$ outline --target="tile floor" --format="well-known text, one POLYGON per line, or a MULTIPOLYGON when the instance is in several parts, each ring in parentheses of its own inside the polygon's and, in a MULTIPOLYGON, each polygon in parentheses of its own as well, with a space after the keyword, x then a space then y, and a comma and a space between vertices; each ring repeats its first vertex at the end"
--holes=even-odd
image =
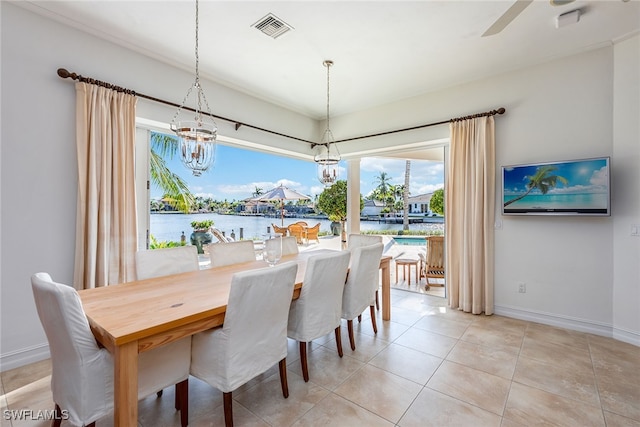
MULTIPOLYGON (((236 426, 495 426, 640 426, 640 348, 608 338, 497 316, 475 316, 447 308, 443 298, 392 289, 392 321, 384 322, 378 317, 378 335, 373 334, 370 319, 365 315, 356 328, 357 350, 350 351, 345 324, 343 330, 344 358, 337 357, 333 334, 312 343, 309 351, 310 383, 302 380, 296 343, 290 342, 288 361, 289 399, 282 398, 276 367, 234 392, 234 420, 236 426)), ((3 412, 1 426, 46 426, 48 421, 7 421, 5 410, 31 409, 35 411, 54 408, 49 389, 50 362, 45 361, 2 373, 1 405, 3 412)), ((223 426, 222 393, 193 378, 190 382, 190 426, 223 426)), ((139 402, 139 425, 147 427, 179 426, 179 416, 173 408, 173 389, 166 389, 162 398, 149 397, 139 402)), ((112 425, 111 418, 97 422, 98 427, 112 425)))

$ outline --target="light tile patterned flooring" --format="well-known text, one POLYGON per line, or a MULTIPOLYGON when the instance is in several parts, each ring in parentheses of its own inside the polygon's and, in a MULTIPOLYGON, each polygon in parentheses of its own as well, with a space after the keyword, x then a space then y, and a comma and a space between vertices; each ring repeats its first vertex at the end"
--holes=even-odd
MULTIPOLYGON (((445 299, 393 289, 392 294, 392 321, 383 322, 378 312, 378 334, 374 335, 368 313, 356 327, 357 349, 352 352, 348 344, 346 324, 343 328, 344 358, 337 357, 333 334, 312 343, 309 352, 310 382, 305 383, 301 376, 297 343, 290 342, 288 361, 289 399, 282 398, 276 367, 234 392, 234 420, 236 426, 494 426, 640 426, 640 348, 608 338, 497 316, 475 316, 447 308, 445 299)), ((5 419, 5 408, 43 410, 53 408, 49 386, 50 362, 44 362, 2 373, 2 426, 46 426, 47 421, 11 421, 5 419)), ((191 377, 190 382, 190 426, 223 426, 222 393, 191 377)), ((139 425, 147 427, 179 426, 179 416, 173 408, 173 389, 166 389, 162 398, 148 397, 139 403, 139 425)), ((113 425, 110 418, 97 422, 98 427, 113 425)))

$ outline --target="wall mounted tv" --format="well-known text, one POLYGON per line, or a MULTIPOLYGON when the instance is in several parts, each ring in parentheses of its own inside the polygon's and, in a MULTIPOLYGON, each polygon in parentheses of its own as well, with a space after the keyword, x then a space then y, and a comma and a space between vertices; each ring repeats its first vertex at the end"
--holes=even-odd
POLYGON ((514 165, 502 167, 502 190, 503 202, 502 211, 503 215, 573 215, 610 216, 610 157, 599 158, 514 165))

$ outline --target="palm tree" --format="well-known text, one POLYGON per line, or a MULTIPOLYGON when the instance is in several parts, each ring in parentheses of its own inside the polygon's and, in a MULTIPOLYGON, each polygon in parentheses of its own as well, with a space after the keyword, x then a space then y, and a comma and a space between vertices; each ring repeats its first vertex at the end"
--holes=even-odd
POLYGON ((255 186, 255 189, 253 193, 252 192, 252 197, 257 197, 263 194, 265 194, 264 193, 263 189, 257 186, 255 186))
POLYGON ((186 183, 183 179, 168 169, 164 157, 168 155, 172 158, 178 152, 178 140, 172 136, 153 132, 151 135, 150 164, 150 175, 151 181, 163 191, 165 197, 174 208, 187 213, 190 211, 194 204, 195 200, 186 183))
POLYGON ((525 176, 524 178, 530 180, 527 184, 527 191, 523 194, 504 203, 505 207, 523 198, 536 188, 538 188, 542 194, 546 194, 550 189, 556 187, 558 180, 565 185, 569 182, 567 179, 561 176, 550 174, 558 168, 549 165, 538 167, 535 174, 532 176, 525 176))
POLYGON ((385 172, 380 172, 379 176, 376 179, 378 193, 383 199, 387 197, 389 190, 390 183, 391 177, 385 172))
POLYGON ((409 190, 410 178, 410 160, 406 160, 405 175, 403 197, 403 213, 404 211, 403 220, 403 230, 408 232, 409 228, 408 207, 409 190))

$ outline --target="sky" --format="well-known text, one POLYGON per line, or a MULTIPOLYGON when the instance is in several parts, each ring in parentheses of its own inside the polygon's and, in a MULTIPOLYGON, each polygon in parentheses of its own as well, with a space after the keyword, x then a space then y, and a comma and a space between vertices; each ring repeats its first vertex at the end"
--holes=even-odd
MULTIPOLYGON (((193 176, 191 171, 184 167, 177 156, 172 159, 166 159, 169 169, 184 179, 194 195, 221 201, 242 200, 251 197, 257 186, 265 193, 281 184, 311 197, 321 193, 324 187, 318 182, 315 163, 217 144, 214 166, 199 177, 193 176)), ((404 184, 405 160, 384 158, 366 158, 361 160, 361 194, 366 197, 376 186, 376 179, 383 170, 391 177, 391 185, 404 184)), ((432 192, 444 186, 444 167, 442 162, 421 161, 411 160, 410 195, 418 195, 432 192)), ((158 199, 162 198, 162 191, 152 185, 151 190, 151 199, 158 199)), ((346 162, 341 162, 340 179, 346 179, 346 162)))

